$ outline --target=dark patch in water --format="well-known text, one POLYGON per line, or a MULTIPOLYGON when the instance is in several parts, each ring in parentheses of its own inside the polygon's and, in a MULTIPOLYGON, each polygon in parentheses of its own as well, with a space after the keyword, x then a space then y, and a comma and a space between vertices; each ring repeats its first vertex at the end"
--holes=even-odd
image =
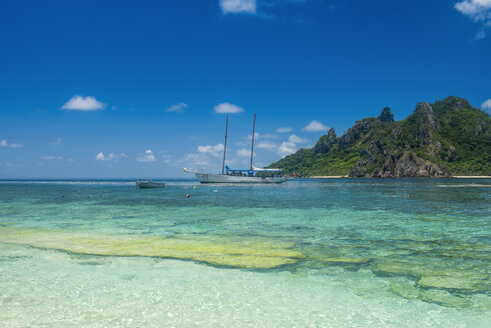
POLYGON ((136 279, 137 278, 136 275, 124 274, 125 275, 121 275, 120 278, 123 280, 131 281, 136 279))
POLYGON ((102 262, 92 261, 87 261, 86 262, 82 262, 78 263, 81 265, 94 266, 104 265, 106 263, 102 262))
POLYGON ((10 256, 6 255, 8 256, 0 256, 0 262, 16 261, 19 260, 29 258, 31 258, 31 256, 10 256))

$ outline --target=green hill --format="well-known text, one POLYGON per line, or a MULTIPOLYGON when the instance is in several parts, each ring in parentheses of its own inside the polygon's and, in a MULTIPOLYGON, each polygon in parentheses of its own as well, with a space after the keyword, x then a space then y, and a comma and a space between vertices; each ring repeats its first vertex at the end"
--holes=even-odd
POLYGON ((339 138, 333 129, 319 139, 313 148, 300 150, 273 163, 268 167, 280 167, 290 174, 294 172, 299 176, 348 175, 352 177, 443 177, 455 175, 491 175, 491 120, 489 114, 471 106, 467 100, 455 97, 449 97, 433 104, 419 103, 413 113, 402 121, 394 121, 392 112, 386 106, 378 118, 371 117, 358 121, 339 138))

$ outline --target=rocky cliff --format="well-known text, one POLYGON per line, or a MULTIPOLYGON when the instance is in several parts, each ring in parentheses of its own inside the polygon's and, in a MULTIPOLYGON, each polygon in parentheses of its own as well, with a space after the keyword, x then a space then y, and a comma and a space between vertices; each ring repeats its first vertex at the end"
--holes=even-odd
POLYGON ((395 121, 390 108, 386 107, 377 118, 368 118, 358 121, 338 139, 333 129, 319 139, 313 148, 300 150, 269 166, 273 167, 281 167, 290 173, 295 172, 300 176, 323 175, 348 175, 352 177, 445 177, 453 175, 491 175, 491 120, 488 114, 471 106, 464 98, 449 97, 433 104, 423 102, 416 105, 414 112, 403 121, 395 121))

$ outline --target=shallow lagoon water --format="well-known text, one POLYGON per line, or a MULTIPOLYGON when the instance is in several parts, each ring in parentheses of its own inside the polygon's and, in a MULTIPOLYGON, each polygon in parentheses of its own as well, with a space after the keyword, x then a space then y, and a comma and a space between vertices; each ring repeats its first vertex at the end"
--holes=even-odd
POLYGON ((184 326, 263 327, 284 326, 435 327, 440 326, 485 327, 491 320, 490 253, 491 181, 485 179, 393 180, 298 180, 279 185, 247 186, 199 185, 190 180, 169 180, 165 189, 138 190, 128 181, 1 181, 0 187, 0 321, 9 326, 66 326, 72 324, 91 326, 184 326))

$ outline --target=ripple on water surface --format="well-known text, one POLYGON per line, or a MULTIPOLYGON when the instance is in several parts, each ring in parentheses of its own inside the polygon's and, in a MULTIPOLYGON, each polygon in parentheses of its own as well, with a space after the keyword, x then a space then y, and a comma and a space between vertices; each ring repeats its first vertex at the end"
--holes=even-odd
MULTIPOLYGON (((84 315, 88 322, 107 322, 108 314, 103 298, 135 304, 135 312, 130 314, 124 306, 114 308, 118 325, 130 324, 129 320, 140 323, 163 322, 184 324, 202 318, 205 325, 241 318, 243 325, 261 326, 256 319, 261 317, 271 326, 305 325, 330 326, 349 325, 354 322, 362 326, 414 326, 414 318, 419 317, 421 326, 451 325, 482 326, 490 319, 490 241, 489 226, 491 189, 453 180, 424 181, 339 180, 324 182, 293 182, 278 186, 198 186, 195 190, 192 183, 174 184, 165 189, 142 192, 123 185, 19 184, 0 184, 0 269, 15 281, 0 298, 14 313, 22 313, 30 302, 39 306, 39 318, 50 306, 57 307, 55 299, 41 303, 39 295, 23 296, 14 294, 24 284, 40 293, 49 293, 49 282, 67 293, 67 300, 86 295, 80 299, 87 311, 59 304, 65 310, 84 315), (158 298, 147 310, 141 307, 150 294, 158 298), (86 277, 93 275, 99 282, 88 282, 86 277), (332 312, 339 301, 340 316, 332 312), (159 273, 166 276, 168 281, 159 280, 159 273), (86 290, 79 289, 76 284, 85 285, 86 290), (177 262, 169 259, 182 259, 188 262, 177 262), (73 287, 78 293, 66 292, 73 287)), ((18 316, 4 317, 0 319, 18 320, 18 316)), ((478 181, 480 185, 490 186, 487 181, 478 181)))

